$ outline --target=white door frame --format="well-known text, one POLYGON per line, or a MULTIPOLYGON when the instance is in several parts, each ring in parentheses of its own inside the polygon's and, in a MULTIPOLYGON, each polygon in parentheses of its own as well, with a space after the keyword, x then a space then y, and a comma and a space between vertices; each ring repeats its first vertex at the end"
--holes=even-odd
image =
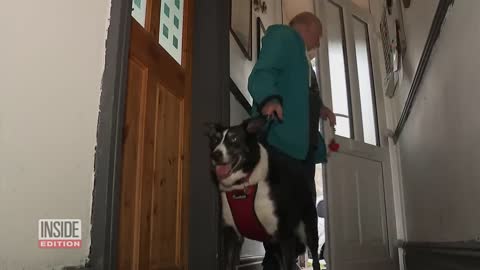
MULTIPOLYGON (((351 155, 355 155, 374 160, 381 160, 383 164, 384 186, 388 233, 389 241, 389 252, 390 256, 394 261, 398 261, 398 252, 395 245, 397 237, 396 219, 394 203, 394 197, 388 135, 384 95, 382 85, 380 65, 380 58, 378 52, 378 45, 376 36, 377 30, 372 15, 367 11, 353 4, 351 0, 314 0, 315 12, 322 22, 326 21, 325 2, 329 1, 343 7, 343 17, 347 18, 354 15, 363 21, 368 25, 369 41, 371 52, 371 62, 373 77, 379 138, 379 147, 366 144, 359 142, 363 142, 363 128, 361 116, 361 108, 358 106, 359 102, 357 69, 354 42, 352 20, 345 20, 346 51, 348 58, 348 78, 350 82, 352 105, 352 109, 351 114, 353 119, 355 134, 354 142, 360 143, 349 143, 350 139, 345 139, 335 135, 336 140, 340 142, 341 146, 340 151, 351 155)), ((320 47, 318 51, 317 64, 320 70, 319 74, 322 91, 322 97, 323 101, 326 106, 332 107, 332 101, 328 51, 328 45, 327 41, 328 31, 326 25, 323 29, 323 35, 320 47)), ((331 215, 329 211, 327 192, 328 188, 327 179, 328 175, 327 170, 322 170, 324 174, 324 194, 327 205, 327 216, 331 215)), ((327 142, 331 140, 333 132, 328 125, 323 125, 323 133, 327 142)), ((331 250, 331 244, 328 240, 336 228, 330 228, 326 221, 326 230, 327 248, 331 250)), ((335 269, 335 265, 329 264, 330 269, 335 269)))

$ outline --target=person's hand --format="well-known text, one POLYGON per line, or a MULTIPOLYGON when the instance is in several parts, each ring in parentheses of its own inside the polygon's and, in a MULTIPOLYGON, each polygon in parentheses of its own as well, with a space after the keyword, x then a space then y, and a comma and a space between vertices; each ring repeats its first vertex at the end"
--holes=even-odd
POLYGON ((273 102, 269 102, 263 106, 262 110, 262 114, 269 117, 269 118, 273 118, 274 116, 278 117, 278 120, 283 120, 283 111, 282 107, 279 103, 272 101, 273 102))
POLYGON ((334 113, 332 112, 330 108, 323 106, 320 110, 320 116, 324 121, 328 120, 330 124, 331 127, 334 127, 336 124, 336 117, 334 113))

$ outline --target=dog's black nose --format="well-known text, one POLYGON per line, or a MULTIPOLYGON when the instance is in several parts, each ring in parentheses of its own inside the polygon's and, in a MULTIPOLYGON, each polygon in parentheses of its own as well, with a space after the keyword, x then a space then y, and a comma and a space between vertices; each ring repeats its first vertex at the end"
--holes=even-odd
POLYGON ((216 150, 212 152, 211 155, 212 160, 213 160, 217 162, 221 162, 222 158, 222 152, 218 150, 216 150))

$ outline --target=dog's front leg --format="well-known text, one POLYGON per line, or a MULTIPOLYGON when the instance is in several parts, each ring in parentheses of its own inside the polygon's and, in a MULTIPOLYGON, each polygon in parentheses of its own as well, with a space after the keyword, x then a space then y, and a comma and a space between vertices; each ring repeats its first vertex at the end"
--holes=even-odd
POLYGON ((233 228, 228 226, 224 228, 223 244, 224 248, 224 255, 225 261, 224 266, 222 270, 236 270, 237 265, 239 264, 240 254, 241 249, 243 242, 243 237, 239 236, 233 228))

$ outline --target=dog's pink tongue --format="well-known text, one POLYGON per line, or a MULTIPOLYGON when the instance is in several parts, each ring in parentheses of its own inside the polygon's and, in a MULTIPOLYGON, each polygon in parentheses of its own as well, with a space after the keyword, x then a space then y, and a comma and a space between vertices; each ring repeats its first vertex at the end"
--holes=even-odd
POLYGON ((215 169, 216 170, 216 174, 219 179, 223 179, 228 177, 230 173, 231 167, 230 165, 217 165, 215 169))

